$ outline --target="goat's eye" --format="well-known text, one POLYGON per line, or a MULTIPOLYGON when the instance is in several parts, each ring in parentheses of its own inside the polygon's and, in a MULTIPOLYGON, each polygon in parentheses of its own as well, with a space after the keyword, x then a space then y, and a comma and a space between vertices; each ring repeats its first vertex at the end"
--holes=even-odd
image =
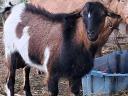
POLYGON ((103 11, 101 11, 100 14, 100 16, 106 16, 106 13, 103 11))

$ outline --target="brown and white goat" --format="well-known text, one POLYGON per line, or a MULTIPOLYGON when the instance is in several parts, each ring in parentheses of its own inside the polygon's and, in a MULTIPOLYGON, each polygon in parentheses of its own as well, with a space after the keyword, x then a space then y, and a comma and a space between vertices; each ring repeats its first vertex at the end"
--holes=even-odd
MULTIPOLYGON (((7 96, 14 96, 15 73, 16 69, 24 67, 27 65, 34 67, 42 71, 46 74, 48 84, 48 88, 51 96, 57 96, 58 92, 58 82, 61 77, 64 77, 68 79, 70 84, 71 90, 76 96, 80 95, 79 94, 81 78, 85 75, 92 69, 94 56, 98 48, 97 43, 96 43, 99 37, 101 42, 104 38, 100 38, 100 37, 103 33, 104 26, 106 15, 114 18, 118 18, 121 16, 108 11, 101 3, 95 2, 87 2, 82 10, 71 13, 66 13, 54 14, 50 13, 44 9, 38 8, 30 4, 25 4, 23 3, 15 6, 11 11, 11 13, 7 19, 4 26, 4 40, 5 50, 6 64, 8 68, 7 85, 6 84, 7 96)), ((31 96, 30 87, 28 84, 25 88, 26 94, 27 96, 31 96)), ((30 72, 26 72, 28 77, 30 72)))

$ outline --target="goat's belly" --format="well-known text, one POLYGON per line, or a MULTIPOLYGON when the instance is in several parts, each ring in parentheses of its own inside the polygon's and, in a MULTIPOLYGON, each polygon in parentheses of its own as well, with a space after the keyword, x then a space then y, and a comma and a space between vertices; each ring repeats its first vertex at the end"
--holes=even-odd
POLYGON ((71 64, 66 64, 64 65, 60 64, 62 65, 58 68, 60 72, 61 69, 61 72, 58 73, 60 73, 62 77, 69 78, 82 78, 83 76, 87 74, 92 70, 93 66, 93 62, 86 62, 82 64, 75 64, 77 65, 73 64, 75 65, 71 64))
POLYGON ((73 70, 71 76, 72 77, 76 78, 80 78, 87 74, 92 70, 93 66, 92 64, 84 64, 87 65, 82 67, 81 65, 81 67, 77 67, 72 69, 73 70))
POLYGON ((80 67, 73 68, 64 72, 63 75, 64 77, 71 78, 81 78, 90 72, 93 66, 93 64, 92 66, 91 64, 87 67, 88 66, 84 67, 78 68, 80 67))
MULTIPOLYGON (((75 48, 74 47, 70 47, 71 49, 66 49, 66 46, 64 50, 63 48, 63 52, 61 52, 60 61, 59 59, 60 63, 60 67, 62 71, 62 73, 65 77, 66 76, 74 78, 80 78, 89 73, 91 70, 93 66, 93 59, 91 55, 86 49, 83 51, 84 50, 78 47, 78 49, 74 49, 74 50, 71 48, 75 48)), ((78 46, 74 46, 76 47, 78 46)))

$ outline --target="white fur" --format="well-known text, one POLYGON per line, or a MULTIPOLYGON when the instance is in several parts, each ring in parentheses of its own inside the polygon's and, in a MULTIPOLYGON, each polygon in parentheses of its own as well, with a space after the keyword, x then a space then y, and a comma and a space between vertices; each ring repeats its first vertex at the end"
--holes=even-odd
POLYGON ((16 27, 19 22, 21 22, 21 15, 23 12, 25 8, 25 4, 24 3, 20 3, 22 4, 17 5, 14 7, 12 9, 11 13, 5 22, 4 29, 4 37, 5 51, 5 56, 7 57, 8 54, 10 54, 16 50, 14 44, 14 43, 17 39, 16 38, 16 27))
POLYGON ((45 50, 44 55, 44 59, 43 68, 45 73, 48 73, 47 66, 50 55, 50 49, 47 47, 45 50))
POLYGON ((5 88, 7 96, 11 96, 10 90, 9 89, 7 85, 6 83, 5 88))
POLYGON ((91 15, 89 11, 88 16, 88 18, 91 18, 91 15))

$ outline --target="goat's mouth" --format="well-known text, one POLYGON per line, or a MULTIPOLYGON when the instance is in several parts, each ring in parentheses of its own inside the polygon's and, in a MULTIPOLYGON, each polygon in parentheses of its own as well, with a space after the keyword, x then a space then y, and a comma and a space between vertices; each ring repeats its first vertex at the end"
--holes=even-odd
POLYGON ((88 34, 88 39, 93 42, 94 42, 98 39, 98 35, 94 34, 88 34))

